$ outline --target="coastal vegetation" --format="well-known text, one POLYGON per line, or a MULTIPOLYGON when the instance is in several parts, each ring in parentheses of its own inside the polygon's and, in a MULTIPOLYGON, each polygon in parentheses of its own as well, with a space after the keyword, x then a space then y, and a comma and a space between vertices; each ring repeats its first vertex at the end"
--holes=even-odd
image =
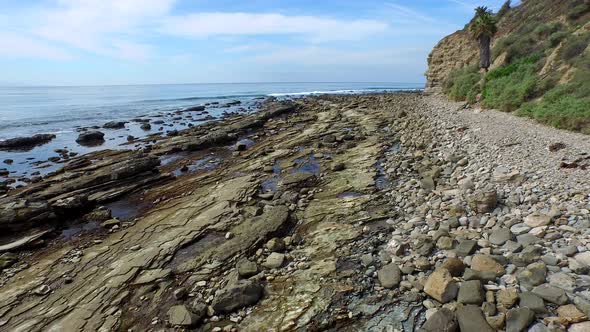
MULTIPOLYGON (((532 118, 542 123, 559 128, 572 130, 590 134, 590 51, 588 45, 590 41, 590 31, 587 20, 590 16, 590 5, 588 1, 574 1, 556 5, 555 1, 544 0, 537 2, 525 2, 516 8, 510 8, 509 0, 495 16, 500 33, 497 39, 493 41, 491 56, 492 63, 489 72, 480 72, 477 65, 469 65, 453 70, 442 84, 443 92, 455 101, 466 101, 473 104, 479 102, 482 107, 496 109, 532 118), (543 10, 553 10, 553 18, 540 19, 539 12, 543 15, 550 15, 543 10)), ((479 8, 468 30, 473 31, 474 23, 482 12, 479 8)), ((485 61, 481 60, 480 67, 484 68, 485 61)))

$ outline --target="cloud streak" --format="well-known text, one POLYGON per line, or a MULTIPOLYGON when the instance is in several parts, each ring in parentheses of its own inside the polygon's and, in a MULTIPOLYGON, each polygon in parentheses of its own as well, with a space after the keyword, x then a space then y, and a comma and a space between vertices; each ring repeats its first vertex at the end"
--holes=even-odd
POLYGON ((385 31, 389 27, 386 23, 374 20, 343 20, 314 16, 291 16, 274 13, 240 13, 212 12, 210 13, 198 13, 167 18, 162 21, 161 32, 167 34, 192 38, 204 38, 217 36, 238 35, 303 35, 315 42, 328 41, 354 40, 363 38, 373 34, 385 31))

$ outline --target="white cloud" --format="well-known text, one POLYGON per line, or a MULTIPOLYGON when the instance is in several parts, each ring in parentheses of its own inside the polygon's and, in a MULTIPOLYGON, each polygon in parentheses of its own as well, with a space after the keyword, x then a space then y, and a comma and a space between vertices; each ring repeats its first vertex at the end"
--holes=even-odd
POLYGON ((233 13, 213 12, 211 13, 198 13, 181 16, 169 17, 163 20, 161 29, 163 33, 185 37, 200 38, 215 36, 238 35, 249 35, 296 34, 303 35, 315 42, 353 40, 360 39, 372 34, 384 31, 389 27, 386 23, 374 20, 344 20, 314 16, 291 16, 274 13, 233 13))
POLYGON ((42 9, 36 16, 39 26, 32 29, 37 35, 48 40, 87 51, 103 55, 132 59, 143 59, 147 57, 149 52, 149 46, 134 40, 142 34, 142 30, 152 24, 154 20, 166 15, 171 8, 175 0, 151 0, 147 1, 137 0, 57 0, 55 7, 42 9))
POLYGON ((404 6, 394 3, 386 3, 385 5, 391 9, 395 10, 395 11, 400 18, 412 20, 412 21, 419 20, 424 22, 433 23, 437 22, 437 19, 425 14, 421 13, 406 6, 404 6))
POLYGON ((276 49, 276 50, 249 58, 249 60, 263 64, 296 64, 312 66, 345 65, 392 65, 415 64, 417 58, 422 58, 426 61, 427 50, 416 48, 407 48, 385 49, 356 51, 327 48, 316 46, 309 46, 311 47, 295 48, 288 47, 276 49))
POLYGON ((73 56, 67 52, 43 42, 35 39, 11 32, 4 32, 0 31, 0 56, 6 57, 23 58, 21 57, 60 60, 69 60, 73 58, 73 56))

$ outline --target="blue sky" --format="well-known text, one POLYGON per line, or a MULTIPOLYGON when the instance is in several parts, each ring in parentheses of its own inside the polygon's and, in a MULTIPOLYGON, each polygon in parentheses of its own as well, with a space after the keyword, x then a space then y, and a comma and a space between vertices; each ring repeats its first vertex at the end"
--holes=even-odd
POLYGON ((72 85, 247 82, 423 82, 427 56, 433 46, 444 36, 462 27, 471 18, 474 7, 484 4, 496 10, 505 0, 416 0, 410 1, 340 0, 41 0, 0 0, 0 85, 72 85))

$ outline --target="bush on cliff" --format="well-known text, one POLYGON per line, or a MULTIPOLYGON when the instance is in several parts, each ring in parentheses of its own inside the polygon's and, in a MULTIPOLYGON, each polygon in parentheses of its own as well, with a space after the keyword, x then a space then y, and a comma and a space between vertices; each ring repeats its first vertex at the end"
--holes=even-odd
POLYGON ((477 66, 469 66, 452 72, 443 84, 443 89, 444 93, 450 96, 454 101, 468 101, 472 103, 476 102, 476 97, 481 91, 479 83, 481 80, 482 76, 477 66))
POLYGON ((503 111, 513 111, 517 109, 537 92, 538 84, 537 68, 538 66, 539 56, 533 56, 512 64, 494 69, 487 74, 482 95, 482 102, 485 107, 499 109, 503 111))
POLYGON ((570 82, 556 86, 545 94, 541 101, 527 103, 518 111, 518 115, 530 117, 542 122, 559 128, 583 132, 590 135, 590 83, 590 69, 579 69, 570 82))

